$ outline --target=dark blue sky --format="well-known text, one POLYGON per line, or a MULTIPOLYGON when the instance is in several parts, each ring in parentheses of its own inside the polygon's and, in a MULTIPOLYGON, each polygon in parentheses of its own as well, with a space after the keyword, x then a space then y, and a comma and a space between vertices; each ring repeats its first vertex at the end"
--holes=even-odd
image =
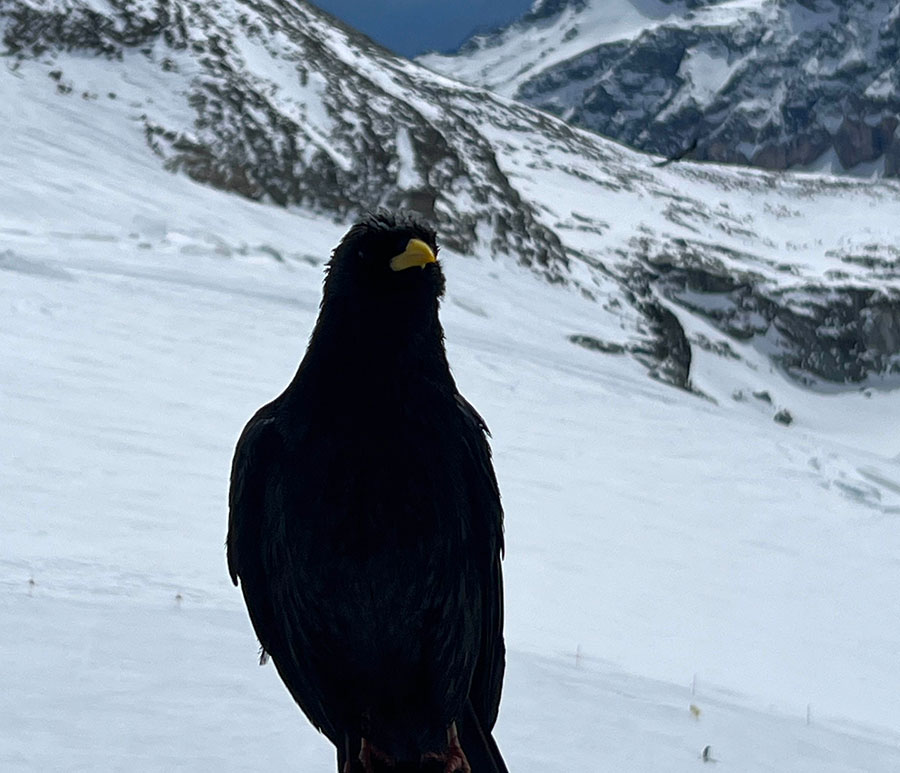
POLYGON ((404 56, 413 56, 431 50, 447 50, 455 47, 477 29, 494 26, 512 20, 525 13, 532 4, 531 0, 419 0, 313 0, 313 4, 340 18, 346 23, 362 31, 383 45, 404 56))

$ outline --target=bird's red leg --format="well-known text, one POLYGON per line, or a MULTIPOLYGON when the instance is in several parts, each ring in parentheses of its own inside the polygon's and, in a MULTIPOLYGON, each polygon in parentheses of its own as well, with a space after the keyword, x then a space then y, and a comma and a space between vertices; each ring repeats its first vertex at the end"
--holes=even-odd
POLYGON ((440 761, 444 763, 443 773, 472 773, 471 767, 461 747, 458 737, 456 726, 454 721, 447 730, 448 747, 447 751, 441 754, 435 753, 429 753, 423 756, 422 762, 430 760, 440 761))
POLYGON ((391 756, 384 753, 377 747, 367 742, 365 738, 362 738, 358 758, 363 767, 365 773, 374 773, 373 760, 379 762, 379 768, 388 767, 392 767, 397 763, 391 756))
POLYGON ((457 730, 455 722, 448 728, 447 734, 448 740, 448 749, 445 764, 445 773, 472 773, 471 768, 459 742, 457 730))
POLYGON ((361 738, 361 742, 359 756, 359 761, 362 763, 365 773, 373 773, 371 749, 365 738, 361 738))

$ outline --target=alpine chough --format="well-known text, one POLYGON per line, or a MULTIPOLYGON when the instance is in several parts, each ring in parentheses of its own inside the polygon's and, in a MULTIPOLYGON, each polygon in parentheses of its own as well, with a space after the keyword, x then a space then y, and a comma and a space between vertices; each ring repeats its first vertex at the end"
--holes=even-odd
POLYGON ((491 732, 497 717, 505 664, 501 562, 503 543, 500 496, 482 418, 458 392, 447 362, 438 310, 445 286, 434 231, 410 216, 378 212, 354 225, 335 249, 328 264, 319 316, 298 372, 282 394, 251 417, 238 442, 232 467, 227 555, 232 580, 240 585, 264 658, 270 656, 289 691, 309 720, 336 745, 339 773, 412 770, 507 773, 491 732))

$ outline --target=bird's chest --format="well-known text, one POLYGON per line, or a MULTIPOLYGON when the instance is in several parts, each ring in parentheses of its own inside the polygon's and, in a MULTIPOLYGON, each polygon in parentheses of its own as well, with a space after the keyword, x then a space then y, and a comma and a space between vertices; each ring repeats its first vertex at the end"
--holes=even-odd
POLYGON ((468 462, 465 445, 451 414, 442 418, 433 411, 426 418, 398 410, 394 413, 341 422, 307 444, 309 457, 301 461, 297 482, 306 493, 292 499, 302 508, 296 515, 296 527, 308 535, 311 561, 325 555, 361 565, 374 561, 433 561, 435 552, 444 557, 463 548, 469 528, 469 496, 466 483, 468 462))
POLYGON ((422 637, 421 631, 436 614, 460 615, 455 609, 467 595, 465 589, 470 570, 470 506, 466 483, 463 442, 448 429, 443 432, 435 424, 408 418, 405 423, 368 421, 366 433, 355 430, 333 431, 308 447, 318 449, 298 473, 299 496, 289 498, 299 505, 289 528, 294 536, 286 542, 294 552, 285 565, 303 568, 291 576, 302 578, 302 592, 314 604, 337 595, 342 603, 322 612, 323 631, 356 637, 362 652, 373 642, 393 637, 398 649, 422 637))

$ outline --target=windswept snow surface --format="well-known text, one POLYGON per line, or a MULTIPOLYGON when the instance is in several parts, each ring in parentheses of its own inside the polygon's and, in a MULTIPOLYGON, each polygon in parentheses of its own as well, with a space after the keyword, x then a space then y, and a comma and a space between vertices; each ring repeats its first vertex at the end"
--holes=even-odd
MULTIPOLYGON (((743 364, 697 349, 691 379, 707 399, 652 380, 630 356, 594 353, 568 343, 568 335, 587 332, 616 341, 618 318, 571 288, 548 285, 512 262, 443 253, 449 288, 443 311, 450 357, 459 386, 490 424, 507 517, 506 599, 509 672, 496 735, 513 772, 696 770, 706 744, 721 771, 887 771, 900 769, 900 437, 900 399, 887 389, 815 394, 782 377, 756 348, 730 342, 743 364), (789 428, 772 422, 773 408, 788 408, 796 420, 789 428)), ((0 663, 0 770, 329 770, 333 750, 302 718, 271 667, 256 667, 257 647, 238 592, 227 579, 223 547, 229 466, 235 439, 252 411, 278 393, 293 375, 316 315, 324 260, 348 225, 249 202, 167 174, 147 149, 139 124, 124 132, 114 107, 97 106, 87 126, 76 100, 19 103, 0 129, 0 505, 0 663)), ((719 341, 722 334, 678 311, 689 334, 719 341)), ((847 187, 846 210, 870 204, 859 188, 847 187)), ((534 186, 552 183, 532 169, 534 186)), ((672 169, 673 184, 690 184, 672 169)))

